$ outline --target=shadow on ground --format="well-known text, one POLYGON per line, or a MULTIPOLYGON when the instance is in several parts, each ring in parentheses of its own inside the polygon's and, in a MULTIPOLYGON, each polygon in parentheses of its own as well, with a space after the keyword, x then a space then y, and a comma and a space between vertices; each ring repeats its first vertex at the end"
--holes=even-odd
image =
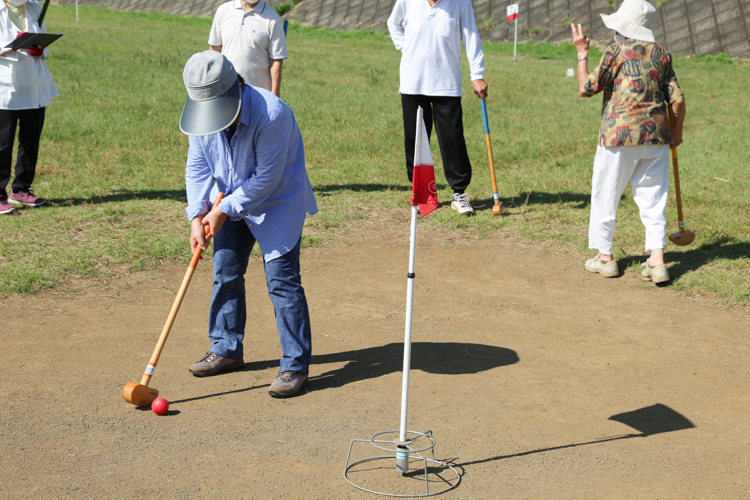
POLYGON ((634 438, 644 438, 652 435, 694 428, 694 424, 681 414, 662 404, 657 404, 629 412, 619 414, 609 417, 609 420, 620 422, 634 429, 639 432, 604 438, 592 441, 563 445, 527 451, 513 454, 497 456, 485 459, 457 464, 452 463, 456 460, 445 462, 462 469, 468 466, 505 459, 569 448, 634 438))
POLYGON ((313 186, 313 190, 316 195, 329 196, 346 191, 357 192, 382 192, 387 191, 402 192, 411 191, 411 186, 406 184, 400 185, 372 184, 367 184, 353 183, 351 184, 333 184, 313 186))
MULTIPOLYGON (((441 460, 442 464, 434 466, 420 460, 416 453, 411 455, 410 470, 402 476, 425 481, 426 476, 435 478, 437 484, 441 478, 444 485, 449 483, 443 475, 450 473, 449 465, 455 468, 460 477, 465 475, 467 467, 494 461, 582 446, 591 445, 633 438, 644 438, 652 435, 694 428, 694 424, 681 414, 662 404, 656 404, 651 406, 611 416, 609 420, 620 422, 634 429, 639 432, 604 438, 597 440, 545 448, 462 463, 456 463, 458 459, 441 460)), ((383 472, 390 472, 395 463, 389 463, 383 468, 383 472)), ((365 461, 386 458, 381 456, 363 460, 365 461)))
MULTIPOLYGON (((431 373, 453 375, 477 373, 499 367, 517 363, 519 359, 515 351, 495 346, 469 343, 444 343, 416 342, 412 344, 411 369, 431 373)), ((310 378, 310 390, 314 391, 340 387, 355 382, 376 378, 403 370, 403 343, 392 343, 387 345, 337 353, 313 356, 312 366, 346 362, 343 367, 310 378)), ((222 376, 239 371, 259 371, 279 367, 279 360, 265 360, 245 364, 241 369, 215 375, 222 376)), ((204 395, 172 402, 174 404, 203 399, 268 387, 269 383, 215 394, 204 395)))
MULTIPOLYGON (((717 260, 738 260, 750 257, 750 244, 730 237, 722 237, 711 243, 706 243, 698 247, 692 248, 686 246, 684 251, 669 251, 677 248, 670 243, 666 253, 666 258, 672 283, 685 274, 699 269, 717 260)), ((635 265, 640 265, 646 258, 642 255, 628 255, 616 258, 622 269, 635 265)), ((701 236, 695 236, 697 240, 701 236)))
POLYGON ((187 203, 186 192, 183 190, 156 190, 154 191, 127 191, 115 193, 103 196, 98 196, 87 198, 55 198, 49 199, 49 203, 60 206, 75 206, 87 204, 98 204, 129 201, 134 200, 172 200, 187 203))
MULTIPOLYGON (((589 208, 591 195, 590 193, 578 193, 566 192, 558 193, 536 192, 529 192, 527 193, 519 193, 509 200, 502 200, 504 206, 511 208, 519 208, 523 206, 560 204, 558 205, 570 205, 570 208, 581 209, 589 208)), ((491 198, 486 200, 487 205, 495 204, 491 198)))
MULTIPOLYGON (((412 344, 411 369, 424 371, 429 373, 450 375, 471 374, 517 363, 519 359, 515 351, 496 346, 466 343, 444 343, 416 342, 412 344)), ((339 353, 317 356, 313 356, 313 365, 319 365, 331 363, 349 362, 341 368, 329 371, 311 379, 311 389, 318 390, 337 387, 402 371, 404 346, 402 343, 392 343, 387 345, 339 353)))
MULTIPOLYGON (((518 209, 538 205, 563 205, 569 208, 584 210, 588 208, 590 204, 590 193, 572 193, 568 192, 560 193, 532 192, 527 192, 523 193, 519 193, 510 198, 500 198, 504 209, 518 209)), ((494 204, 494 198, 473 199, 471 201, 473 206, 477 211, 490 210, 494 204)))

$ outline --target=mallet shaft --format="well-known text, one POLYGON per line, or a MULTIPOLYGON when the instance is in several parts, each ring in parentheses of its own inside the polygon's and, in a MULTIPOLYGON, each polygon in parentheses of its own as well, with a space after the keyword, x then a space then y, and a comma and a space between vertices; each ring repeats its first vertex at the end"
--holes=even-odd
MULTIPOLYGON (((164 326, 140 383, 145 386, 148 386, 153 372, 158 362, 161 353, 166 342, 194 272, 203 250, 198 244, 196 247, 188 268, 164 326)), ((217 208, 224 195, 223 193, 218 193, 212 208, 217 208)), ((210 230, 207 225, 205 229, 207 236, 210 230)))
POLYGON ((498 191, 492 151, 488 118, 486 103, 484 99, 481 99, 481 103, 485 133, 488 155, 492 184, 494 205, 500 206, 499 196, 498 191))
MULTIPOLYGON (((684 233, 684 220, 682 208, 680 184, 678 164, 677 148, 671 148, 671 156, 673 165, 673 169, 675 188, 676 199, 678 215, 678 220, 680 233, 684 233)), ((668 118, 670 129, 671 131, 673 122, 674 124, 673 114, 673 110, 670 105, 668 108, 668 118)))

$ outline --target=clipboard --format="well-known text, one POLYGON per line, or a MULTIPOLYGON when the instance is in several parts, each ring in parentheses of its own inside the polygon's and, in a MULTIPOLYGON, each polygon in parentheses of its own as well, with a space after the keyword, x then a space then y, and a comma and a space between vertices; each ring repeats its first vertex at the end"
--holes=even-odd
POLYGON ((29 49, 39 44, 44 49, 59 38, 63 36, 63 33, 56 34, 42 33, 29 33, 27 32, 17 38, 12 42, 5 46, 6 49, 16 50, 19 49, 29 49))

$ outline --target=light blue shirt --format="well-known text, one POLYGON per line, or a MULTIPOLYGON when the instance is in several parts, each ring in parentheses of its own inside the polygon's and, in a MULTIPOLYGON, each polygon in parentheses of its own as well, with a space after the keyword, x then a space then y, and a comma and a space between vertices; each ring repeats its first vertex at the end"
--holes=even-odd
POLYGON ((191 136, 186 167, 186 187, 188 202, 186 213, 189 220, 210 211, 214 197, 220 191, 226 193, 218 208, 234 221, 244 219, 261 248, 266 262, 276 259, 294 248, 301 235, 306 215, 317 213, 318 209, 305 166, 302 137, 291 108, 271 92, 245 84, 242 88, 239 122, 232 138, 228 141, 223 131, 205 136, 191 136))

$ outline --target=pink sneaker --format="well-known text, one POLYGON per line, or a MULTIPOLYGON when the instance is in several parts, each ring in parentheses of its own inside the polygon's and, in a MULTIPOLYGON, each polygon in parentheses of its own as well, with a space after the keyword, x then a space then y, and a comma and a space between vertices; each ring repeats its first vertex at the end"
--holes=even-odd
POLYGON ((31 193, 31 191, 24 191, 14 192, 11 190, 9 198, 9 203, 20 206, 24 205, 32 207, 37 207, 43 205, 47 201, 44 199, 36 196, 31 193))
POLYGON ((5 195, 0 194, 0 214, 9 214, 13 212, 15 210, 13 206, 11 206, 8 202, 7 196, 5 195))

